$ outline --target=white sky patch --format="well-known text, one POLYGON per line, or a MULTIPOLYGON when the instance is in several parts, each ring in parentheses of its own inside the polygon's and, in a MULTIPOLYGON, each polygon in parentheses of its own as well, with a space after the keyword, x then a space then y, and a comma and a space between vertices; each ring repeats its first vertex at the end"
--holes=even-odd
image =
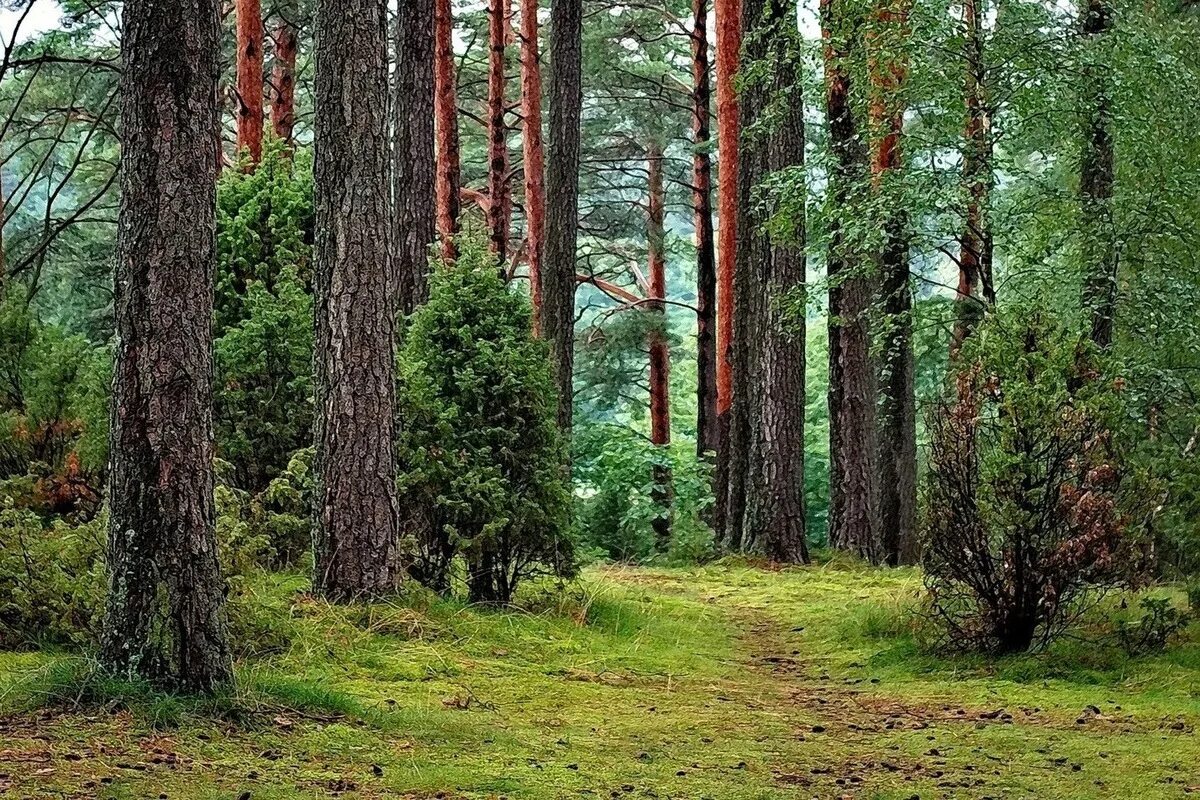
POLYGON ((11 41, 15 29, 20 26, 17 34, 19 41, 25 41, 39 34, 60 26, 62 13, 56 0, 23 0, 15 4, 5 3, 0 4, 0 34, 6 44, 11 41))

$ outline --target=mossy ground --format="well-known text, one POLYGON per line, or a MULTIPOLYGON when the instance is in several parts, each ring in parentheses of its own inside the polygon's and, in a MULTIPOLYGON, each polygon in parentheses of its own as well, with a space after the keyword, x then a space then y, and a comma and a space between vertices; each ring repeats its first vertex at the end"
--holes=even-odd
POLYGON ((916 572, 835 565, 776 571, 729 563, 694 569, 592 568, 563 593, 529 594, 524 611, 483 610, 419 598, 368 607, 333 608, 302 596, 303 578, 276 575, 253 582, 255 619, 244 631, 238 695, 201 705, 86 680, 78 659, 48 654, 0 654, 0 795, 23 798, 513 798, 640 797, 742 800, 773 798, 1165 798, 1200 793, 1200 745, 1192 731, 1200 720, 1200 645, 1186 640, 1161 655, 1133 660, 1105 644, 1069 642, 1044 655, 1001 660, 934 658, 917 646, 907 612, 921 583, 916 572))

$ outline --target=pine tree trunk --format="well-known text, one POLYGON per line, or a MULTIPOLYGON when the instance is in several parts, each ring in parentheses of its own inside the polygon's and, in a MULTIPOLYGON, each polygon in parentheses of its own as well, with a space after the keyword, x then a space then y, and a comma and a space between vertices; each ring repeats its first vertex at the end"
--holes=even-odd
POLYGON ((526 252, 535 332, 540 336, 542 296, 541 271, 545 245, 546 210, 544 153, 542 136, 541 75, 539 60, 539 35, 538 12, 539 4, 537 0, 521 0, 521 102, 523 122, 523 151, 524 193, 526 224, 526 252))
POLYGON ((293 140, 295 121, 295 84, 299 42, 299 11, 294 0, 282 3, 273 39, 274 43, 273 73, 272 82, 274 89, 271 111, 271 123, 275 136, 290 146, 294 144, 293 140))
POLYGON ((316 505, 314 591, 329 599, 341 601, 393 591, 398 581, 398 515, 394 458, 396 281, 390 268, 391 221, 389 195, 387 9, 385 0, 316 0, 315 148, 314 179, 316 229, 314 282, 316 422, 316 505))
POLYGON ((436 167, 434 117, 434 0, 400 0, 397 15, 397 62, 393 100, 393 189, 395 220, 394 228, 400 309, 407 316, 427 301, 430 247, 437 238, 436 199, 435 195, 436 167))
MULTIPOLYGON (((829 280, 829 369, 830 481, 829 536, 830 544, 877 563, 880 553, 877 512, 876 377, 871 351, 869 315, 873 297, 868 258, 844 231, 839 217, 832 219, 826 268, 829 280)), ((828 182, 833 198, 831 206, 843 216, 856 207, 862 207, 867 175, 867 156, 851 101, 851 73, 849 59, 857 26, 844 0, 821 0, 820 10, 824 45, 826 109, 834 165, 828 182)))
POLYGON ((565 435, 570 433, 573 407, 573 362, 576 274, 576 250, 578 230, 578 203, 582 98, 582 0, 555 0, 551 6, 550 31, 550 103, 546 179, 547 211, 544 262, 540 274, 541 293, 540 330, 549 345, 559 398, 558 422, 565 435))
POLYGON ((979 324, 987 308, 994 304, 995 298, 992 276, 992 237, 988 207, 992 174, 992 149, 987 102, 986 74, 984 61, 981 0, 964 0, 964 59, 966 66, 964 94, 967 115, 963 157, 963 177, 967 198, 964 228, 960 238, 959 275, 956 297, 955 325, 951 347, 952 355, 957 354, 962 345, 979 324))
POLYGON ((263 49, 264 29, 261 8, 261 0, 236 0, 237 75, 238 113, 237 138, 238 149, 248 151, 252 165, 261 161, 264 121, 263 62, 263 49))
POLYGON ((917 561, 916 506, 916 410, 912 322, 912 293, 908 251, 908 220, 898 183, 903 169, 902 140, 904 121, 904 92, 908 74, 907 45, 910 0, 877 0, 873 13, 870 66, 871 82, 870 120, 872 147, 872 181, 883 217, 880 221, 885 239, 878 255, 883 309, 883 351, 880 368, 879 437, 879 515, 883 558, 892 565, 917 561))
POLYGON ((115 288, 118 341, 112 399, 110 510, 107 558, 109 585, 101 658, 118 675, 141 678, 167 691, 206 692, 232 680, 232 664, 215 534, 212 395, 212 325, 215 258, 215 166, 219 155, 219 117, 216 98, 219 73, 220 4, 215 0, 171 4, 142 0, 126 0, 123 10, 121 187, 115 288))
POLYGON ((693 210, 697 259, 697 451, 700 458, 712 458, 719 446, 719 427, 717 418, 716 267, 711 192, 712 171, 710 153, 711 89, 707 34, 708 0, 693 0, 693 29, 691 39, 693 62, 692 124, 694 152, 692 180, 693 210))
POLYGON ((437 150, 436 185, 437 226, 444 258, 451 260, 456 256, 455 237, 459 230, 460 200, 460 152, 457 99, 457 81, 453 47, 453 18, 450 0, 435 0, 434 13, 434 43, 435 123, 437 150))
POLYGON ((500 264, 508 258, 508 216, 506 212, 508 188, 508 155, 507 128, 505 120, 506 82, 506 49, 510 8, 509 0, 489 0, 489 33, 487 123, 488 145, 488 204, 486 216, 490 250, 500 264))
POLYGON ((654 141, 647 149, 648 183, 648 209, 649 301, 646 305, 647 312, 659 317, 651 331, 649 345, 649 370, 651 442, 658 449, 657 460, 653 470, 653 493, 658 510, 653 525, 658 552, 666 552, 670 548, 673 508, 673 481, 666 451, 670 444, 670 418, 669 385, 670 361, 667 337, 666 298, 665 231, 665 192, 663 174, 663 153, 661 145, 654 141))
POLYGON ((1081 29, 1084 37, 1085 63, 1083 75, 1084 101, 1088 116, 1084 133, 1084 149, 1081 162, 1082 244, 1083 276, 1083 307, 1090 320, 1090 337, 1101 349, 1112 345, 1118 290, 1118 256, 1112 206, 1114 187, 1114 147, 1112 133, 1112 115, 1107 58, 1104 45, 1112 26, 1112 10, 1106 0, 1083 0, 1081 29))
POLYGON ((742 232, 737 269, 739 285, 744 277, 757 296, 751 304, 755 320, 735 330, 735 337, 746 342, 746 374, 739 377, 733 405, 745 405, 748 430, 745 501, 740 540, 742 550, 756 550, 780 563, 803 563, 808 560, 804 492, 805 351, 805 221, 803 207, 786 212, 795 216, 791 230, 767 233, 764 227, 774 209, 762 209, 753 202, 752 191, 771 173, 804 166, 804 127, 802 90, 794 66, 802 58, 793 10, 778 0, 743 0, 743 22, 747 37, 747 59, 771 64, 772 82, 745 90, 741 98, 743 124, 763 116, 770 103, 783 110, 762 138, 743 144, 740 174, 742 214, 737 227, 742 232))
POLYGON ((734 389, 733 344, 736 257, 738 236, 736 225, 738 200, 739 116, 737 95, 734 81, 739 68, 741 41, 741 0, 714 0, 716 31, 715 75, 717 110, 719 179, 718 188, 717 307, 716 358, 717 406, 719 440, 715 496, 717 501, 714 522, 718 531, 725 528, 728 516, 734 512, 727 508, 728 498, 742 493, 732 484, 736 478, 731 471, 728 455, 731 407, 734 389))

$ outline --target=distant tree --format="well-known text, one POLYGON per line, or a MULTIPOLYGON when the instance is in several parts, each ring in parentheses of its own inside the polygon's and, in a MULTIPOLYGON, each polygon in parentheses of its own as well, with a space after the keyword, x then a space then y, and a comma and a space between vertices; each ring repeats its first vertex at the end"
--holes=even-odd
POLYGON ((541 273, 545 249, 546 203, 544 152, 542 132, 542 86, 538 16, 539 4, 537 0, 522 0, 520 38, 522 137, 523 141, 524 200, 526 224, 525 257, 527 261, 535 331, 540 334, 542 297, 542 282, 541 273))
POLYGON ((272 79, 271 123, 275 136, 289 145, 293 145, 293 135, 295 124, 295 102, 297 61, 299 50, 299 35, 301 27, 299 0, 281 0, 276 10, 277 20, 272 38, 274 47, 272 79))
POLYGON ((212 305, 214 265, 215 168, 218 162, 218 117, 217 104, 220 10, 217 0, 171 5, 143 0, 127 0, 123 9, 121 198, 116 287, 118 345, 112 406, 110 512, 108 554, 109 588, 102 649, 102 661, 116 673, 142 678, 171 691, 206 692, 232 680, 232 664, 215 533, 212 408, 212 305))
POLYGON ((711 75, 707 24, 708 0, 693 0, 693 26, 690 34, 692 58, 692 129, 693 161, 692 182, 693 224, 695 229, 697 297, 697 449, 700 456, 715 454, 719 446, 719 428, 717 416, 717 285, 713 214, 712 210, 711 107, 711 75))
POLYGON ((1082 0, 1080 10, 1082 34, 1084 38, 1083 97, 1086 121, 1080 171, 1080 191, 1082 207, 1083 305, 1090 327, 1092 340, 1101 348, 1109 348, 1113 342, 1118 290, 1118 254, 1113 211, 1115 172, 1114 139, 1112 128, 1111 69, 1107 64, 1108 42, 1113 25, 1113 10, 1107 0, 1082 0))
POLYGON ((264 122, 264 88, 263 84, 264 54, 263 50, 264 30, 261 0, 236 0, 236 41, 237 49, 236 62, 238 123, 237 128, 237 148, 248 152, 251 166, 256 165, 261 158, 264 122))
POLYGON ((437 149, 436 156, 436 201, 438 232, 441 238, 443 258, 453 258, 455 238, 459 230, 461 177, 456 65, 454 53, 453 30, 454 21, 451 0, 435 0, 434 13, 434 108, 437 149))
POLYGON ((390 266, 391 209, 389 184, 387 14, 386 0, 319 0, 316 7, 316 96, 314 180, 316 233, 314 260, 316 431, 316 501, 314 590, 333 601, 392 591, 400 578, 398 514, 394 458, 396 281, 390 266))
MULTIPOLYGON (((671 441, 670 394, 670 352, 666 332, 666 306, 665 199, 665 190, 663 182, 663 151, 660 143, 653 140, 647 148, 648 181, 647 234, 649 293, 646 305, 647 311, 657 318, 651 327, 648 345, 649 355, 650 416, 651 444, 666 450, 671 441)), ((664 455, 663 463, 653 468, 654 496, 659 506, 659 512, 654 522, 657 546, 661 552, 666 552, 670 546, 673 508, 672 472, 664 455)))

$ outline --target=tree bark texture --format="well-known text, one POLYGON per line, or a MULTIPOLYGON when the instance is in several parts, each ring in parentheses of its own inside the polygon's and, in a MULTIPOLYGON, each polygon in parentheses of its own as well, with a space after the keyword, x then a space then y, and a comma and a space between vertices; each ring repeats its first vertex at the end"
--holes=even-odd
POLYGON ((182 0, 178 3, 126 0, 123 10, 121 194, 118 229, 115 308, 118 339, 111 414, 110 513, 107 550, 108 596, 100 659, 116 674, 144 679, 167 691, 205 692, 232 680, 232 664, 215 533, 212 396, 212 325, 215 258, 215 167, 220 152, 218 105, 220 5, 216 0, 182 0))
POLYGON ((264 29, 260 0, 237 0, 235 8, 237 52, 236 61, 238 108, 237 145, 239 151, 247 150, 253 165, 261 161, 264 123, 263 47, 264 29))
POLYGON ((506 93, 506 57, 510 0, 489 0, 489 18, 488 83, 487 108, 488 161, 487 169, 488 201, 486 215, 490 250, 500 264, 508 258, 509 218, 507 212, 509 187, 507 127, 505 119, 506 93))
POLYGON ((790 222, 788 229, 765 232, 771 214, 781 211, 776 202, 765 208, 753 204, 752 192, 767 174, 803 168, 805 138, 802 88, 795 66, 802 58, 793 9, 779 0, 744 0, 743 30, 758 32, 749 38, 754 60, 770 62, 772 81, 743 95, 743 121, 765 117, 769 105, 779 112, 768 128, 743 147, 742 200, 747 210, 739 221, 742 241, 758 263, 752 267, 739 259, 738 270, 759 270, 753 344, 748 352, 748 395, 742 400, 735 389, 734 403, 747 402, 750 442, 742 539, 743 549, 761 552, 774 562, 803 564, 808 560, 804 489, 804 462, 806 303, 805 221, 804 207, 782 210, 781 218, 790 222))
POLYGON ((987 308, 995 304, 995 294, 992 270, 993 243, 989 210, 989 201, 992 179, 992 145, 984 53, 982 0, 965 0, 963 9, 964 19, 964 60, 965 64, 964 95, 966 114, 963 159, 963 177, 967 202, 962 233, 960 237, 959 276, 956 297, 955 324, 951 347, 951 355, 956 355, 965 341, 978 326, 987 308))
POLYGON ((449 261, 456 257, 455 237, 459 231, 460 199, 460 149, 457 102, 457 80, 453 46, 453 20, 451 0, 434 0, 434 41, 435 123, 437 150, 436 167, 436 191, 437 223, 443 257, 449 261))
POLYGON ((658 510, 653 525, 658 552, 666 552, 670 547, 673 509, 673 480, 666 450, 670 444, 670 413, 669 390, 670 362, 666 313, 665 215, 665 191, 663 173, 663 150, 661 144, 654 142, 647 149, 648 185, 648 227, 647 231, 649 286, 649 301, 646 305, 647 312, 659 317, 651 328, 649 347, 649 371, 651 442, 658 450, 656 463, 653 470, 654 496, 658 510))
POLYGON ((540 273, 541 294, 540 331, 549 345, 559 399, 558 421, 563 433, 570 435, 573 407, 573 358, 575 314, 576 260, 582 95, 582 0, 555 0, 551 6, 550 31, 550 103, 546 178, 547 210, 544 263, 540 273))
POLYGON ((397 56, 393 100, 393 187, 395 230, 395 253, 400 309, 407 316, 427 301, 430 248, 437 238, 436 157, 434 115, 434 0, 400 0, 397 15, 397 56))
POLYGON ((1118 255, 1112 204, 1115 180, 1109 67, 1105 62, 1104 44, 1111 31, 1113 11, 1106 0, 1083 0, 1082 28, 1085 63, 1083 76, 1086 116, 1081 173, 1083 288, 1083 308, 1089 319, 1091 340, 1102 349, 1112 345, 1118 292, 1118 255))
POLYGON ((274 45, 273 72, 272 76, 273 94, 271 110, 271 123, 275 136, 290 146, 294 143, 296 71, 299 48, 300 12, 295 0, 281 4, 273 38, 274 45))
POLYGON ((538 0, 521 0, 521 106, 522 110, 524 194, 526 225, 526 251, 535 333, 540 335, 542 295, 541 271, 545 248, 546 198, 541 96, 542 88, 539 48, 538 0))
POLYGON ((316 423, 316 503, 314 591, 338 602, 392 591, 398 582, 398 514, 394 460, 396 280, 391 271, 389 246, 392 224, 389 199, 387 8, 385 0, 318 0, 316 7, 315 147, 314 176, 316 230, 314 279, 316 423))
POLYGON ((915 563, 918 555, 916 525, 917 488, 916 411, 912 317, 913 302, 908 251, 908 219, 899 183, 903 176, 902 142, 905 104, 903 96, 908 75, 907 43, 911 0, 876 0, 870 38, 872 182, 882 216, 880 223, 884 238, 877 257, 881 281, 883 350, 880 364, 878 418, 879 517, 883 557, 888 564, 915 563))
POLYGON ((719 446, 719 427, 717 417, 717 313, 715 247, 711 192, 712 168, 709 150, 711 139, 711 87, 707 32, 708 0, 693 0, 693 28, 691 39, 693 62, 692 122, 693 144, 692 194, 697 262, 697 447, 699 458, 711 458, 719 446))
POLYGON ((867 180, 867 153, 852 106, 850 58, 859 27, 846 0, 821 0, 820 9, 823 38, 827 121, 834 162, 829 181, 833 211, 826 269, 829 281, 829 371, 830 485, 829 538, 832 545, 877 563, 880 553, 877 512, 876 377, 871 351, 870 309, 873 298, 869 256, 844 232, 841 219, 851 208, 862 207, 867 180))

